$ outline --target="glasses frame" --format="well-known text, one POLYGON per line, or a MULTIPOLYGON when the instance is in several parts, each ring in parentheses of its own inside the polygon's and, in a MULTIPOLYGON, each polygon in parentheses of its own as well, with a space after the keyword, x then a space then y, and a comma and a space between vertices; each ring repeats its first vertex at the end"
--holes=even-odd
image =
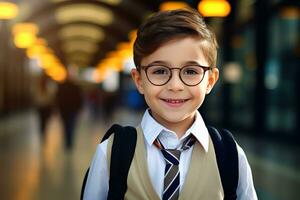
POLYGON ((171 72, 169 78, 165 83, 161 84, 154 84, 150 79, 148 76, 148 69, 153 66, 157 66, 158 64, 148 64, 150 65, 140 66, 141 71, 142 70, 144 70, 147 78, 150 83, 156 86, 162 86, 167 84, 172 78, 173 74, 172 70, 177 69, 179 70, 179 77, 182 82, 183 83, 187 86, 191 86, 190 87, 199 85, 202 81, 204 78, 206 71, 211 70, 214 68, 212 67, 199 65, 199 64, 186 65, 181 67, 182 68, 176 68, 170 67, 166 65, 162 64, 159 64, 161 66, 168 68, 170 71, 171 72), (204 70, 203 75, 200 81, 196 84, 188 84, 184 82, 181 76, 181 70, 188 66, 194 66, 202 68, 204 70))

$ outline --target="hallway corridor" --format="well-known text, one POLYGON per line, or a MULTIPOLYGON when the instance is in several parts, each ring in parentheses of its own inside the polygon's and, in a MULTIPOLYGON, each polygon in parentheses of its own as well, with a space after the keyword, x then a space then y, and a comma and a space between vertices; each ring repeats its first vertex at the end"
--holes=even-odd
POLYGON ((202 114, 205 123, 229 129, 246 154, 252 170, 254 183, 259 200, 300 200, 300 77, 300 0, 234 0, 178 0, 174 1, 154 0, 0 0, 0 200, 79 200, 83 178, 97 147, 105 131, 114 123, 136 126, 143 114, 133 110, 143 110, 148 104, 157 108, 174 108, 183 109, 179 113, 189 112, 197 107, 202 114), (155 13, 174 9, 192 9, 194 14, 180 17, 181 10, 157 15, 155 13), (171 69, 158 71, 169 73, 149 73, 157 63, 171 69), (47 118, 52 109, 56 109, 46 126, 43 119, 47 118), (153 22, 144 23, 151 16, 157 16, 153 22), (74 124, 74 118, 82 108, 78 121, 74 124), (75 124, 74 144, 71 136, 75 124), (157 82, 151 77, 164 77, 157 82), (140 83, 137 90, 135 82, 140 83), (186 16, 195 16, 195 20, 186 16), (214 86, 212 79, 218 82, 214 86), (62 121, 67 125, 65 130, 62 121))
POLYGON ((96 145, 99 140, 99 135, 93 132, 88 122, 82 119, 77 127, 77 132, 76 145, 72 152, 64 152, 63 134, 59 116, 53 116, 49 122, 46 131, 46 139, 43 146, 41 142, 38 127, 38 119, 35 111, 30 111, 16 116, 12 116, 7 119, 1 121, 0 130, 0 164, 0 189, 1 199, 12 200, 36 200, 41 199, 45 200, 62 199, 79 199, 81 184, 83 179, 84 171, 89 164, 92 155, 96 145))
MULTIPOLYGON (((63 134, 59 115, 54 115, 49 121, 46 131, 46 139, 44 145, 40 140, 37 115, 35 111, 31 110, 19 114, 11 115, 0 120, 0 189, 1 199, 6 200, 71 200, 79 199, 82 180, 83 180, 84 173, 89 164, 97 144, 100 140, 101 134, 106 127, 100 120, 92 120, 87 111, 82 112, 76 130, 75 145, 73 151, 64 151, 63 134)), ((253 172, 254 180, 259 199, 266 200, 296 200, 299 196, 300 181, 299 162, 299 147, 285 145, 257 140, 248 136, 237 135, 237 140, 247 154, 253 172)), ((122 122, 130 114, 126 114, 117 116, 117 120, 122 122)), ((130 116, 131 120, 136 118, 130 116)), ((131 124, 137 123, 133 120, 131 124)))

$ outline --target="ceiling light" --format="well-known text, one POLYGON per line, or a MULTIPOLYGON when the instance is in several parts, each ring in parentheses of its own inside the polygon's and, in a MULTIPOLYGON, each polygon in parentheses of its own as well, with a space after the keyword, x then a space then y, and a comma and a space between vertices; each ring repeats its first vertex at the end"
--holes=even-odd
POLYGON ((23 32, 30 33, 31 33, 35 35, 38 33, 39 29, 37 25, 33 23, 18 23, 13 26, 12 31, 14 35, 20 33, 25 33, 23 32))
POLYGON ((224 17, 228 16, 231 10, 230 4, 225 0, 203 0, 199 2, 198 7, 199 12, 205 17, 224 17))
POLYGON ((73 53, 66 54, 67 61, 68 60, 79 60, 85 62, 86 62, 90 61, 92 57, 91 54, 86 53, 82 52, 71 52, 73 53))
POLYGON ((35 43, 36 37, 34 34, 27 32, 23 32, 21 33, 15 34, 14 37, 14 42, 16 46, 16 47, 21 48, 27 48, 31 46, 35 43))
MULTIPOLYGON (((105 3, 111 5, 118 5, 123 1, 121 0, 97 0, 97 1, 105 3)), ((51 2, 55 3, 59 3, 68 1, 72 1, 70 0, 51 0, 51 2)))
POLYGON ((97 0, 97 1, 105 3, 111 5, 118 5, 123 1, 121 0, 97 0))
POLYGON ((161 11, 170 10, 180 9, 184 8, 188 8, 189 6, 188 4, 184 2, 168 1, 166 2, 164 2, 160 4, 160 7, 159 7, 161 11))
POLYGON ((36 39, 36 34, 38 33, 38 29, 39 30, 37 25, 32 23, 18 23, 13 26, 12 30, 14 37, 14 42, 17 48, 27 48, 31 46, 35 43, 36 39))
POLYGON ((80 4, 75 4, 63 6, 57 9, 55 13, 55 15, 56 19, 59 24, 64 24, 79 21, 93 23, 104 26, 104 25, 108 25, 112 23, 113 19, 113 14, 111 10, 107 8, 101 6, 97 6, 92 4, 82 3, 78 3, 80 4))
POLYGON ((85 56, 83 55, 85 54, 81 54, 84 56, 72 56, 73 55, 67 56, 67 61, 71 63, 83 63, 88 64, 90 60, 90 57, 85 56))
POLYGON ((294 20, 292 19, 296 20, 300 18, 300 8, 299 8, 295 6, 287 6, 283 7, 280 11, 280 16, 286 19, 287 19, 294 20))
POLYGON ((104 33, 102 29, 98 27, 96 27, 92 25, 85 24, 83 25, 69 25, 64 27, 59 31, 59 35, 63 40, 73 38, 79 38, 84 37, 89 38, 97 42, 102 41, 104 38, 104 33))
POLYGON ((0 2, 0 19, 4 19, 6 20, 15 18, 18 14, 19 10, 17 5, 13 3, 5 2, 0 2))
POLYGON ((65 53, 69 53, 79 51, 90 53, 95 53, 98 49, 98 48, 97 44, 90 42, 89 42, 85 40, 68 40, 63 43, 62 48, 65 53))

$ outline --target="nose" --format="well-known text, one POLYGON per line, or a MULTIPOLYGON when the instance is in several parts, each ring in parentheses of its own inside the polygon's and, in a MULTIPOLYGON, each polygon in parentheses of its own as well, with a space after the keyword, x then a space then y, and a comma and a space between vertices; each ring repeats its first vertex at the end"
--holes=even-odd
POLYGON ((168 83, 167 84, 167 89, 170 90, 176 91, 180 91, 184 89, 184 84, 181 80, 178 72, 177 69, 175 73, 175 71, 172 71, 172 76, 168 83))

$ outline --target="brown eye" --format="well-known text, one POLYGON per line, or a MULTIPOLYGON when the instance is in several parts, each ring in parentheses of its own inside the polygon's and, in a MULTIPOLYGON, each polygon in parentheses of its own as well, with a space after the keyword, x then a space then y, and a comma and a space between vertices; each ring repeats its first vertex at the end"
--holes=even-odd
POLYGON ((201 71, 203 71, 202 68, 201 68, 197 66, 187 66, 182 69, 182 74, 185 75, 198 75, 204 72, 201 71))
POLYGON ((168 69, 169 68, 167 68, 163 66, 152 66, 148 68, 150 69, 149 70, 150 74, 157 75, 168 75, 170 73, 168 69))

